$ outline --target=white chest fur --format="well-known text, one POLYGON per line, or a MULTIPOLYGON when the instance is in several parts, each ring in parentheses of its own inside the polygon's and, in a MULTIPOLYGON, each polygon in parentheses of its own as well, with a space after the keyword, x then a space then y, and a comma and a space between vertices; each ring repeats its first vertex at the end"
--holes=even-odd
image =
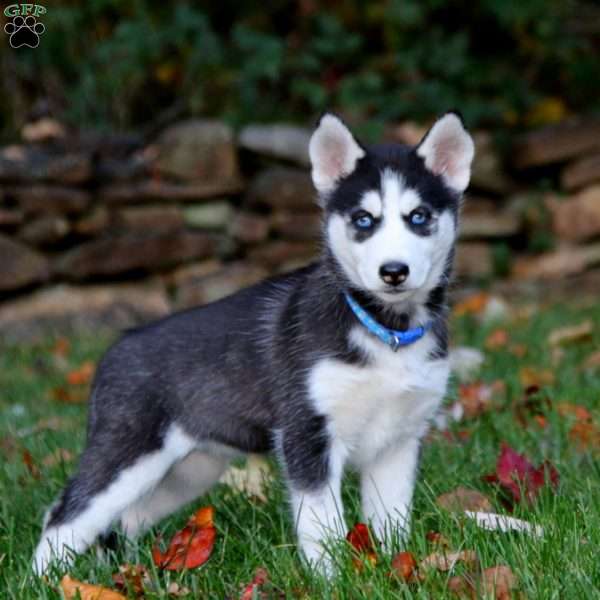
POLYGON ((449 371, 448 360, 431 360, 428 356, 435 346, 435 339, 430 333, 414 344, 401 349, 396 353, 359 326, 351 331, 351 339, 370 359, 366 366, 350 365, 334 359, 323 359, 309 373, 309 388, 312 399, 318 411, 329 418, 330 432, 336 441, 343 445, 351 462, 358 466, 368 463, 384 448, 422 435, 438 407, 445 392, 449 371))

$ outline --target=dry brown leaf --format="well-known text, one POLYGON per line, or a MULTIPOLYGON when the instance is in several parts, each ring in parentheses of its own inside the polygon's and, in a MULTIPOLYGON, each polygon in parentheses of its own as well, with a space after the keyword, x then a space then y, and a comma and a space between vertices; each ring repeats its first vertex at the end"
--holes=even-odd
POLYGON ((554 372, 549 370, 537 369, 533 367, 523 367, 520 371, 520 382, 525 389, 532 388, 540 388, 552 385, 555 381, 555 376, 554 372))
POLYGON ((563 417, 574 417, 576 421, 581 422, 587 422, 591 421, 592 417, 591 413, 589 412, 587 408, 583 406, 564 402, 566 403, 560 403, 556 405, 556 409, 559 415, 563 417))
POLYGON ((71 578, 69 575, 65 575, 60 584, 65 600, 76 599, 78 590, 81 600, 127 600, 125 596, 111 589, 96 585, 81 582, 71 578))
POLYGON ((449 540, 442 534, 436 531, 429 531, 426 535, 427 541, 434 545, 439 546, 443 548, 449 548, 450 546, 449 540))
POLYGON ((436 502, 439 507, 452 512, 462 512, 466 510, 488 512, 492 510, 492 504, 488 497, 477 491, 460 486, 452 491, 441 495, 437 498, 436 502))
POLYGON ((51 352, 54 356, 66 357, 70 351, 70 341, 66 338, 60 337, 56 339, 51 352))
POLYGON ((32 434, 35 434, 41 431, 50 430, 55 431, 59 431, 67 429, 73 424, 72 420, 67 418, 54 416, 54 417, 45 418, 38 421, 33 426, 21 429, 17 431, 18 437, 26 437, 32 434))
POLYGON ((526 345, 522 344, 512 344, 509 348, 508 352, 518 358, 523 358, 527 353, 528 349, 526 345))
POLYGON ((91 380, 94 374, 95 370, 95 364, 90 360, 84 362, 76 369, 68 373, 66 377, 67 383, 74 386, 79 385, 84 385, 88 384, 91 380))
POLYGON ((454 305, 453 312, 456 317, 468 314, 479 314, 485 309, 490 299, 490 295, 483 292, 482 292, 471 295, 454 305))
POLYGON ((496 600, 509 600, 513 597, 512 593, 518 586, 517 578, 509 567, 504 565, 499 565, 482 570, 482 585, 484 593, 496 600))
POLYGON ((486 349, 491 350, 496 350, 504 347, 508 344, 509 340, 509 335, 507 329, 496 329, 489 334, 486 339, 484 344, 486 349))
POLYGON ((600 451, 600 430, 594 423, 582 422, 576 422, 569 432, 569 437, 571 441, 575 442, 579 450, 583 452, 590 450, 593 451, 600 451))
POLYGON ((436 552, 429 555, 419 563, 419 568, 424 570, 429 569, 434 569, 445 572, 453 569, 458 562, 464 562, 467 567, 473 568, 478 566, 479 560, 474 550, 464 550, 456 552, 436 552))
POLYGON ((22 460, 28 471, 31 476, 35 479, 40 479, 41 473, 39 468, 30 452, 26 448, 22 452, 22 460))
POLYGON ((68 388, 63 386, 59 386, 51 390, 51 396, 54 401, 66 404, 79 404, 87 402, 88 393, 86 388, 77 387, 73 388, 68 388))
POLYGON ((62 448, 58 448, 53 452, 45 456, 42 460, 42 464, 47 467, 52 467, 58 464, 70 462, 74 459, 73 453, 66 449, 62 448))
POLYGON ((150 581, 149 575, 146 567, 139 565, 124 564, 119 567, 119 572, 112 575, 113 582, 120 591, 133 593, 137 597, 142 596, 145 591, 145 587, 149 585, 150 581))
POLYGON ((474 418, 493 408, 493 402, 495 398, 505 392, 506 387, 503 381, 498 380, 490 384, 488 383, 479 382, 468 384, 459 384, 459 390, 458 399, 463 409, 464 416, 468 418, 474 418))
POLYGON ((566 343, 586 341, 591 338, 593 331, 593 324, 591 320, 587 320, 577 325, 564 327, 553 330, 548 336, 548 342, 551 346, 555 346, 566 343))
POLYGON ((404 551, 399 553, 394 556, 391 562, 391 567, 392 569, 391 574, 396 576, 405 581, 411 582, 415 580, 417 571, 417 563, 413 555, 409 552, 404 551))
POLYGON ((185 597, 191 593, 190 589, 175 582, 169 584, 167 590, 168 596, 177 597, 185 597))

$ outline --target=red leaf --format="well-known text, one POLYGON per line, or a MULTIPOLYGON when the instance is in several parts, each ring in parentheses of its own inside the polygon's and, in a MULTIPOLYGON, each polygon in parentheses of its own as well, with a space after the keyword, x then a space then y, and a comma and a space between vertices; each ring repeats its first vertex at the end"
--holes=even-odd
POLYGON ((417 563, 413 555, 409 552, 401 552, 394 556, 391 563, 392 573, 396 575, 404 581, 414 581, 417 567, 417 563))
POLYGON ((258 568, 256 571, 252 581, 245 587, 243 592, 239 600, 252 600, 254 594, 254 590, 259 588, 263 585, 268 581, 268 575, 267 571, 263 568, 258 568))
POLYGON ((503 442, 500 455, 497 460, 496 472, 484 477, 487 482, 497 483, 511 494, 514 502, 521 502, 523 492, 526 500, 532 502, 536 497, 543 486, 548 482, 554 489, 559 483, 559 473, 552 464, 546 461, 536 468, 529 461, 524 455, 518 453, 503 442))
MULTIPOLYGON (((357 523, 348 533, 346 538, 356 552, 362 555, 373 565, 377 563, 377 556, 372 537, 367 525, 363 523, 357 523)), ((362 566, 360 560, 354 560, 355 566, 360 569, 362 566)))
POLYGON ((207 561, 211 554, 216 536, 216 529, 213 524, 213 517, 214 511, 212 507, 202 507, 189 520, 187 526, 175 534, 167 550, 163 553, 157 545, 152 548, 152 555, 154 563, 160 568, 168 570, 179 570, 195 568, 207 561))

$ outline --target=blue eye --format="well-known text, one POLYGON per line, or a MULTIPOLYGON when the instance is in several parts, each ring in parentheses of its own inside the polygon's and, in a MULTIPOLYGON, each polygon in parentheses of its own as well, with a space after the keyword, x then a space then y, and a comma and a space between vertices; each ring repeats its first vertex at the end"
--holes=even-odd
POLYGON ((354 218, 353 217, 353 222, 356 227, 364 230, 369 229, 373 226, 374 222, 373 217, 367 214, 363 213, 354 218))
POLYGON ((425 224, 429 221, 430 217, 429 212, 422 209, 415 209, 409 216, 409 220, 411 224, 417 226, 421 226, 425 224))

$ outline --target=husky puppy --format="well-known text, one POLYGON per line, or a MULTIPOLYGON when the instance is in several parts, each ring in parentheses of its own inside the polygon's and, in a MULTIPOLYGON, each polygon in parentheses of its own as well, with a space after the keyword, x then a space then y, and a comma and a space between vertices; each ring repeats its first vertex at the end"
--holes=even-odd
POLYGON ((324 544, 328 535, 344 534, 340 487, 345 466, 352 465, 360 472, 363 516, 372 526, 377 537, 389 543, 393 535, 406 536, 421 440, 445 393, 448 376, 446 313, 446 290, 451 269, 461 197, 469 182, 474 146, 457 113, 442 115, 416 147, 393 145, 367 147, 358 142, 342 121, 331 113, 323 115, 309 143, 312 177, 323 212, 324 249, 317 263, 263 282, 216 302, 177 314, 125 334, 105 355, 99 366, 90 397, 87 442, 76 474, 47 514, 33 563, 38 574, 45 571, 53 558, 64 559, 81 552, 117 523, 132 538, 208 490, 219 478, 233 456, 249 452, 275 452, 287 479, 298 541, 306 559, 329 569, 324 544))

